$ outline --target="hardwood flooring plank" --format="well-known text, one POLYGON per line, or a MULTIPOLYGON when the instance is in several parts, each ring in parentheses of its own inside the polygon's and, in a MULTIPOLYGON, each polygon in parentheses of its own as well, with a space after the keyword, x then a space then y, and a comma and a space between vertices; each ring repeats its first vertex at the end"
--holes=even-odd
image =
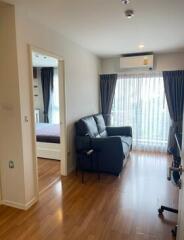
POLYGON ((47 159, 39 158, 38 159, 38 176, 39 188, 39 192, 41 192, 43 191, 54 182, 58 180, 60 177, 61 176, 60 171, 60 161, 47 159))

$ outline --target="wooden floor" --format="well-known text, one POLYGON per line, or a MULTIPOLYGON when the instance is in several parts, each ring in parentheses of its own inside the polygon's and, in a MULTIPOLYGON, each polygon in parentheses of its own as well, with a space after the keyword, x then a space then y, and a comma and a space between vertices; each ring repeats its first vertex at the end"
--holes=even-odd
POLYGON ((162 203, 173 207, 177 207, 177 198, 178 194, 177 190, 171 183, 166 180, 167 166, 169 161, 167 155, 136 153, 132 153, 130 159, 120 177, 116 177, 108 175, 103 175, 99 183, 96 174, 85 175, 85 184, 81 184, 81 179, 73 174, 68 177, 63 177, 61 182, 58 182, 46 191, 41 194, 40 201, 33 207, 29 211, 25 212, 7 207, 0 206, 0 239, 3 240, 98 240, 172 240, 170 230, 175 225, 177 216, 171 213, 164 213, 165 219, 160 219, 157 214, 157 210, 162 203))
POLYGON ((38 175, 39 191, 41 192, 47 188, 53 183, 59 179, 61 174, 60 173, 60 162, 61 161, 38 158, 38 175))

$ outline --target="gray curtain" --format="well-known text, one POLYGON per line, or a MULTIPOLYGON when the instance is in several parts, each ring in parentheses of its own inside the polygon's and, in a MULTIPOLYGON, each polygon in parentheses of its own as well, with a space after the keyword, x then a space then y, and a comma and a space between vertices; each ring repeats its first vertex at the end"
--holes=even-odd
POLYGON ((49 123, 48 113, 49 109, 50 98, 50 94, 53 89, 53 84, 54 68, 52 67, 45 67, 41 69, 41 79, 42 85, 43 97, 44 113, 44 121, 45 123, 49 123))
POLYGON ((115 92, 115 90, 117 79, 117 74, 107 74, 103 75, 100 75, 100 87, 101 105, 101 111, 104 117, 105 122, 108 127, 110 125, 111 113, 112 105, 115 92))
POLYGON ((169 111, 171 120, 171 124, 169 133, 168 146, 168 151, 169 153, 173 153, 177 151, 175 136, 176 133, 181 133, 182 131, 183 110, 184 106, 184 71, 165 71, 164 73, 163 71, 164 84, 165 92, 169 111))

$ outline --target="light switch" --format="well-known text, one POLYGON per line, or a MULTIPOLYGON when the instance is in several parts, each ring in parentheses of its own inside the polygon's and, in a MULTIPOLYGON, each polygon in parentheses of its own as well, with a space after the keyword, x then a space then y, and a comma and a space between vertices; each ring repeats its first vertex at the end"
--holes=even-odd
POLYGON ((27 122, 28 122, 28 116, 24 116, 24 121, 27 122))
POLYGON ((9 168, 12 169, 15 167, 14 162, 15 161, 11 160, 9 162, 9 168))

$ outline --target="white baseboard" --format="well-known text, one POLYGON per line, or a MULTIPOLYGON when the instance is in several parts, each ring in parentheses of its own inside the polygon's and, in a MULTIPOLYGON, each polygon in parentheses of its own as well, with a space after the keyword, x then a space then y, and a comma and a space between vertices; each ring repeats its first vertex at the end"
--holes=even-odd
POLYGON ((10 207, 19 209, 24 210, 25 210, 25 205, 24 204, 11 201, 6 200, 2 200, 2 205, 4 205, 10 207))
POLYGON ((38 198, 34 197, 36 198, 33 198, 32 200, 25 204, 25 209, 23 210, 28 210, 30 208, 37 202, 38 202, 38 198))
POLYGON ((6 200, 2 200, 1 203, 1 205, 10 206, 8 207, 16 208, 22 210, 27 210, 35 204, 38 200, 39 199, 33 198, 31 201, 25 204, 15 202, 6 200))

